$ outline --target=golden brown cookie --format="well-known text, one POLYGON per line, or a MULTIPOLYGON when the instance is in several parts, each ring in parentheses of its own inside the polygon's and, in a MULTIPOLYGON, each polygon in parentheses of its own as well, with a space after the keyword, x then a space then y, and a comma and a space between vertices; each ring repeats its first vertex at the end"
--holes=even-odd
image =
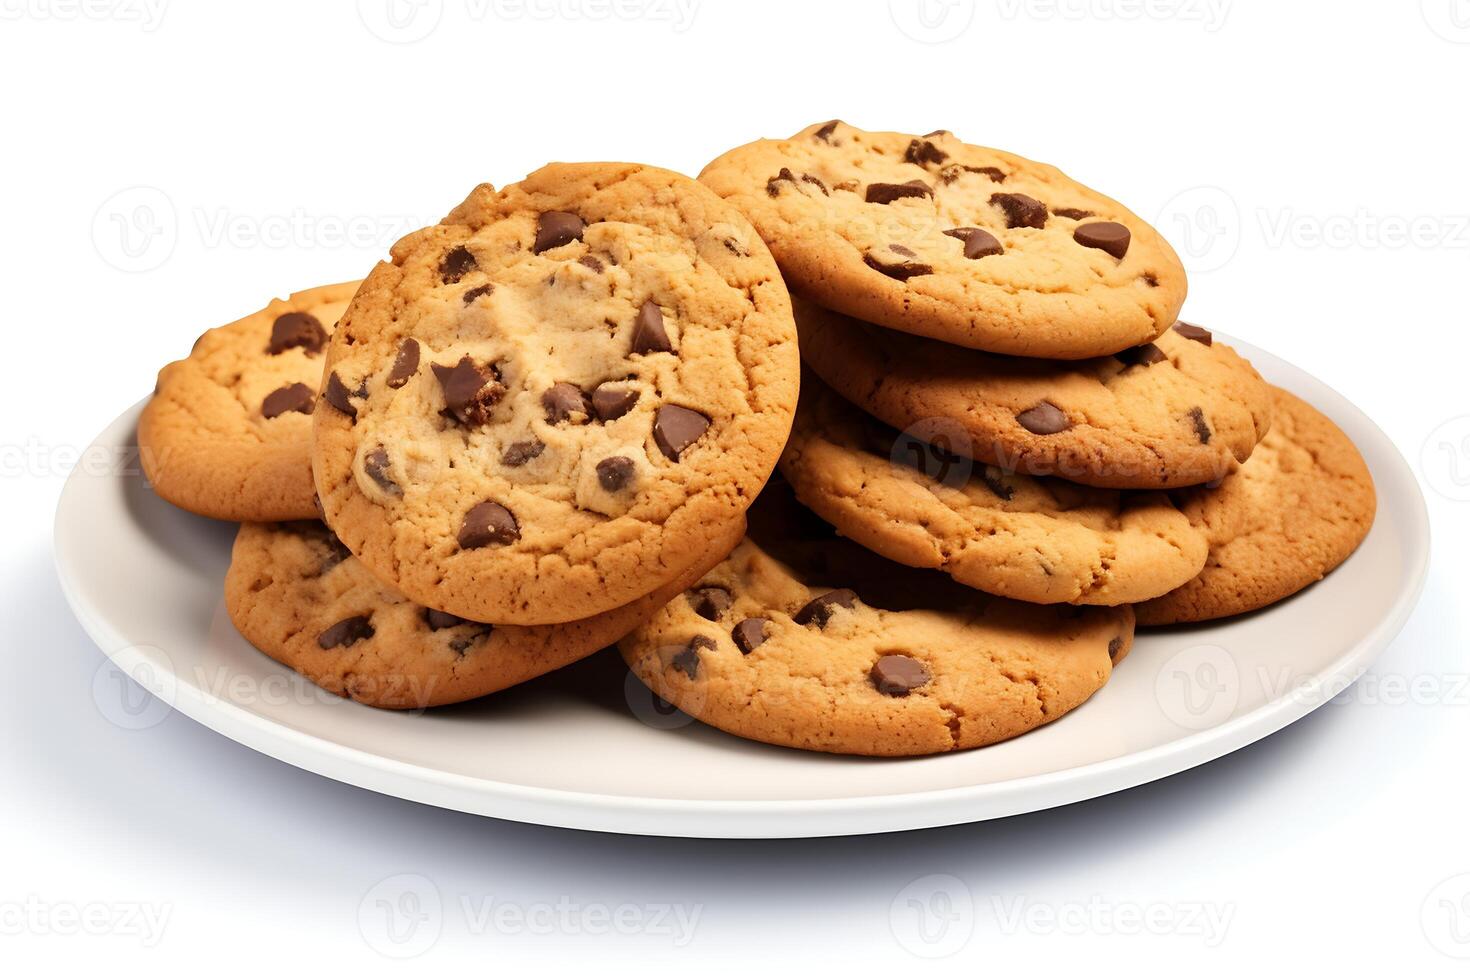
POLYGON ((990 593, 1031 602, 1114 606, 1159 596, 1192 579, 1205 564, 1206 538, 1162 493, 1133 493, 1082 487, 1062 481, 1011 474, 949 454, 870 419, 819 382, 808 379, 781 470, 801 500, 845 536, 890 559, 913 567, 939 569, 965 585, 990 593))
POLYGON ((897 428, 919 427, 945 434, 951 451, 1014 471, 1110 488, 1167 489, 1216 482, 1251 453, 1270 426, 1272 400, 1269 387, 1246 360, 1203 328, 1182 322, 1152 342, 1116 355, 1079 361, 1053 361, 992 355, 891 331, 829 311, 799 297, 794 300, 803 358, 821 377, 850 400, 897 428))
POLYGON ((1137 606, 1140 625, 1159 625, 1209 620, 1259 609, 1285 598, 1319 580, 1347 559, 1369 533, 1377 510, 1373 480, 1360 454, 1345 434, 1324 415, 1291 393, 1275 388, 1275 424, 1251 458, 1214 489, 1201 488, 1179 493, 1181 509, 1209 539, 1210 555, 1201 574, 1175 591, 1137 606))
POLYGON ((494 626, 471 622, 414 603, 373 577, 319 521, 242 525, 237 537, 225 586, 227 612, 243 636, 264 653, 332 693, 381 708, 419 708, 459 702, 503 689, 573 662, 610 645, 699 578, 738 542, 743 522, 722 533, 714 533, 697 563, 658 591, 619 608, 577 622, 539 627, 494 626))
POLYGON ((700 184, 668 171, 632 164, 553 164, 498 192, 483 184, 440 224, 406 236, 365 281, 329 347, 327 378, 316 415, 315 475, 329 524, 368 567, 419 603, 475 620, 534 625, 583 618, 623 605, 674 579, 704 549, 710 530, 737 520, 767 480, 788 433, 797 395, 799 360, 788 294, 767 249, 740 214, 700 184))
POLYGON ((158 495, 179 507, 207 517, 239 521, 267 521, 311 518, 317 514, 310 462, 311 415, 322 373, 325 346, 336 322, 359 284, 349 282, 301 291, 230 324, 207 331, 196 342, 189 356, 161 369, 154 395, 142 413, 137 433, 144 472, 158 495))
POLYGON ((849 542, 806 540, 789 527, 768 532, 763 539, 782 562, 749 537, 731 556, 621 642, 620 648, 632 671, 660 697, 701 721, 741 737, 808 750, 878 756, 911 756, 978 747, 1012 737, 1057 719, 1083 702, 1108 681, 1114 662, 1126 654, 1133 637, 1132 608, 1041 607, 985 596, 933 573, 893 565, 849 542))
POLYGON ((746 213, 771 248, 791 288, 832 309, 895 329, 995 353, 1072 360, 1108 354, 1151 341, 1175 321, 1186 294, 1185 272, 1171 247, 1153 228, 1122 205, 1074 181, 1055 168, 1008 153, 965 143, 945 130, 921 136, 863 130, 835 121, 809 127, 787 140, 761 140, 727 152, 706 167, 699 178, 746 213))

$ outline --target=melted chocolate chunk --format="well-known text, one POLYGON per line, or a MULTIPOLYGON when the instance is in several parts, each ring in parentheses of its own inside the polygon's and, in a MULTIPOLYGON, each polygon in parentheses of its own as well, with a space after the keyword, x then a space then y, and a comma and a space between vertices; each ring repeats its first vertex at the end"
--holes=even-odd
POLYGON ((1052 213, 1058 216, 1075 220, 1081 220, 1093 216, 1093 212, 1086 210, 1074 208, 1058 208, 1053 210, 1052 213))
POLYGON ((438 271, 442 283, 447 284, 457 283, 467 274, 477 268, 477 261, 471 251, 466 247, 462 245, 453 248, 445 254, 441 260, 438 271))
POLYGON ((695 636, 683 647, 673 651, 669 661, 669 666, 684 673, 689 680, 696 680, 700 665, 700 651, 717 649, 714 641, 708 637, 702 636, 695 636))
POLYGON ((1123 259, 1127 252, 1131 241, 1131 233, 1124 225, 1114 222, 1094 222, 1089 224, 1079 225, 1074 231, 1074 240, 1083 246, 1101 250, 1119 260, 1123 259))
POLYGON ((351 398, 356 397, 361 398, 366 396, 365 382, 355 391, 349 390, 334 370, 328 377, 322 396, 324 401, 355 420, 357 412, 356 408, 351 402, 351 398))
POLYGON ((623 416, 636 404, 639 398, 639 392, 633 388, 620 386, 614 383, 603 383, 594 390, 591 397, 592 409, 602 422, 612 421, 623 416))
MULTIPOLYGON (((905 162, 926 166, 930 164, 941 164, 948 158, 948 154, 928 139, 913 139, 908 145, 904 154, 905 162)), ((941 130, 928 135, 938 135, 945 132, 941 130)))
POLYGON ((635 318, 633 332, 631 354, 646 354, 658 352, 671 352, 673 348, 665 328, 661 308, 654 300, 648 299, 641 306, 635 318))
POLYGON ((711 621, 718 621, 724 613, 728 611, 734 601, 729 590, 720 586, 703 586, 686 592, 686 597, 692 609, 700 616, 711 621))
POLYGON ((1203 344, 1211 347, 1213 343, 1213 335, 1209 330, 1200 326, 1182 321, 1178 321, 1172 326, 1175 332, 1186 338, 1203 344))
POLYGON ((1206 420, 1203 409, 1199 407, 1194 407, 1189 410, 1188 415, 1200 444, 1207 444, 1211 441, 1212 431, 1206 420))
POLYGON ((879 658, 870 670, 870 679, 879 692, 889 696, 901 697, 929 683, 931 676, 926 666, 918 660, 906 654, 888 654, 879 658))
POLYGON ((541 395, 541 404, 546 413, 545 417, 549 425, 567 421, 578 423, 589 421, 592 413, 592 409, 584 392, 572 383, 562 382, 553 385, 541 395))
POLYGON ((465 425, 481 425, 487 422, 494 407, 505 395, 506 389, 500 382, 498 369, 495 365, 479 366, 466 354, 454 367, 436 364, 431 366, 440 384, 446 404, 445 412, 465 425))
POLYGON ((832 142, 830 138, 841 121, 834 119, 824 124, 813 133, 814 138, 828 143, 832 142))
POLYGON ((485 283, 468 289, 463 295, 463 304, 467 306, 471 304, 480 297, 493 294, 494 290, 494 285, 490 283, 485 283))
POLYGON ((532 250, 536 254, 573 242, 581 240, 586 224, 580 216, 569 212, 557 211, 549 211, 541 214, 538 218, 536 235, 532 250))
POLYGON ((448 629, 464 624, 467 620, 449 613, 426 607, 423 611, 424 619, 430 630, 436 632, 443 629, 448 629))
POLYGON ((1113 356, 1125 364, 1130 365, 1149 365, 1167 360, 1165 353, 1155 343, 1146 343, 1117 353, 1113 356))
POLYGON ((512 468, 519 467, 540 456, 545 449, 545 444, 537 440, 515 442, 506 447, 501 456, 501 465, 512 468))
POLYGON ((995 193, 991 197, 988 202, 1003 211, 1007 220, 1007 227, 1011 228, 1026 227, 1039 229, 1044 227, 1048 216, 1046 206, 1032 197, 1017 193, 995 193))
POLYGON ((483 501, 470 509, 464 517, 457 536, 459 546, 463 549, 472 549, 493 545, 505 545, 520 539, 519 527, 512 513, 503 506, 492 501, 483 501))
POLYGON ((604 263, 595 255, 588 254, 581 256, 577 262, 595 273, 600 273, 604 271, 604 263))
POLYGON ((838 608, 852 609, 857 600, 857 595, 850 589, 838 589, 826 593, 811 600, 798 611, 792 619, 799 625, 824 628, 838 608))
POLYGON ((769 620, 762 618, 748 618, 738 622, 732 631, 732 637, 738 649, 744 654, 748 654, 767 639, 767 631, 769 620))
POLYGON ((865 190, 865 199, 867 203, 889 204, 897 200, 909 198, 923 198, 932 197, 932 188, 922 180, 915 179, 904 183, 870 183, 865 190))
POLYGON ((1108 654, 1111 661, 1115 662, 1124 645, 1124 637, 1120 635, 1111 639, 1108 645, 1108 654))
POLYGON ((1002 254, 1005 250, 999 240, 990 232, 974 227, 961 227, 945 230, 943 234, 961 240, 964 244, 963 254, 966 259, 977 259, 992 255, 1002 254))
POLYGON ((883 259, 869 253, 864 256, 864 261, 869 267, 882 274, 899 281, 906 281, 912 277, 932 274, 934 270, 930 264, 918 260, 912 250, 900 245, 890 245, 887 250, 901 257, 896 261, 883 259))
POLYGON ((371 451, 364 459, 363 464, 364 472, 387 493, 394 496, 402 496, 402 488, 391 476, 391 461, 386 449, 380 446, 371 451))
POLYGON ((284 414, 295 412, 309 415, 314 407, 315 394, 310 387, 302 383, 295 383, 276 390, 267 395, 263 401, 261 410, 264 419, 272 419, 284 414))
POLYGON ((620 492, 630 484, 635 474, 635 464, 631 458, 624 456, 612 456, 599 461, 595 467, 600 487, 610 493, 620 492))
POLYGON ((405 338, 399 345, 394 363, 385 382, 389 389, 401 389, 417 372, 420 361, 420 345, 415 338, 405 338))
POLYGON ((653 436, 660 451, 668 458, 677 462, 682 452, 701 437, 711 424, 709 418, 698 412, 675 405, 663 405, 656 411, 653 427, 653 436))
POLYGON ((299 347, 309 354, 319 353, 329 337, 318 319, 310 313, 302 312, 288 312, 277 317, 273 323, 271 336, 267 350, 270 355, 278 355, 289 349, 299 347))
POLYGON ((1035 406, 1020 413, 1016 417, 1018 422, 1031 433, 1039 435, 1049 435, 1063 431, 1071 427, 1070 421, 1062 410, 1049 401, 1042 401, 1035 406))
POLYGON ((319 648, 325 650, 343 646, 350 647, 360 640, 370 639, 376 634, 369 615, 360 615, 341 620, 319 634, 317 640, 319 648))

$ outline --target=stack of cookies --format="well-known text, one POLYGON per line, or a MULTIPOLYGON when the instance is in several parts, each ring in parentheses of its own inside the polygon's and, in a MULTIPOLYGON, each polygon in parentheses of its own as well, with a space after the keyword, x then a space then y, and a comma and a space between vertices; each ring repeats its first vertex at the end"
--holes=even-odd
POLYGON ((1137 216, 1051 167, 935 134, 867 133, 836 121, 725 153, 696 180, 629 164, 553 164, 500 191, 483 184, 439 224, 408 235, 363 281, 305 291, 200 338, 188 359, 166 366, 139 428, 147 472, 160 496, 201 515, 242 522, 225 588, 230 617, 253 645, 331 691, 379 707, 425 707, 483 696, 617 644, 631 669, 659 696, 717 728, 766 742, 831 752, 909 756, 986 745, 1056 719, 1105 685, 1140 626, 1193 622, 1253 611, 1298 591, 1340 564, 1366 535, 1376 507, 1368 470, 1341 430, 1297 398, 1264 382, 1246 360, 1203 328, 1178 321, 1186 276, 1170 246, 1137 216))

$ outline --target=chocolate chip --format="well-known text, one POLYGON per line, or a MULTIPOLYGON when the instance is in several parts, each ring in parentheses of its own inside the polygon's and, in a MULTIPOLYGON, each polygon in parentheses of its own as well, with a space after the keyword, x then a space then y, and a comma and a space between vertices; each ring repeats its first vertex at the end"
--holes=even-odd
POLYGON ((824 124, 813 133, 814 138, 829 143, 831 142, 830 138, 838 125, 840 124, 840 120, 834 119, 824 124))
POLYGON ((856 593, 849 589, 838 589, 826 593, 811 600, 798 611, 792 619, 799 625, 824 628, 834 613, 839 608, 851 609, 857 600, 856 593))
POLYGON ((1014 492, 1014 487, 1006 484, 1002 478, 1002 472, 997 466, 985 465, 980 468, 980 479, 985 486, 1000 499, 1007 501, 1012 499, 1014 492))
POLYGON ((653 299, 647 299, 641 306, 635 318, 631 353, 636 354, 645 354, 659 352, 671 352, 673 348, 665 328, 661 308, 653 299))
POLYGON ((1045 205, 1033 198, 1020 193, 996 193, 990 197, 989 202, 1002 210, 1006 214, 1008 228, 1028 227, 1040 229, 1044 227, 1047 217, 1047 209, 1045 205))
POLYGON ((441 260, 438 271, 442 282, 448 284, 458 283, 465 275, 477 268, 477 262, 474 255, 467 247, 461 245, 453 248, 445 254, 441 260))
POLYGON ((508 467, 519 467, 540 456, 545 449, 545 444, 537 440, 515 442, 506 447, 501 456, 501 465, 508 467))
POLYGON ((1212 346, 1213 338, 1211 331, 1200 326, 1182 321, 1178 321, 1173 326, 1173 330, 1185 338, 1201 343, 1207 346, 1212 346))
POLYGON ((906 281, 912 277, 933 274, 933 268, 930 264, 917 260, 911 250, 899 245, 889 245, 889 251, 902 256, 896 261, 890 261, 879 258, 871 253, 865 254, 864 261, 870 268, 898 281, 906 281))
POLYGON ((1166 360, 1167 356, 1156 344, 1148 343, 1118 352, 1113 356, 1125 364, 1130 365, 1149 365, 1166 360))
POLYGON ((315 394, 307 384, 295 383, 275 390, 266 396, 262 403, 262 414, 265 419, 272 419, 284 414, 292 412, 310 414, 314 406, 315 394))
POLYGON ((401 389, 417 372, 420 360, 420 345, 415 338, 405 338, 400 344, 392 367, 385 383, 391 389, 401 389))
POLYGON ((1074 208, 1058 208, 1053 210, 1052 213, 1059 216, 1075 220, 1079 220, 1094 216, 1094 212, 1086 210, 1074 208))
POLYGON ((1146 285, 1152 288, 1157 288, 1159 284, 1157 276, 1153 273, 1149 272, 1145 272, 1140 277, 1146 285))
POLYGON ((1003 253, 1004 249, 999 240, 989 232, 975 227, 962 227, 945 230, 943 234, 961 240, 964 244, 963 254, 966 259, 975 259, 1003 253))
POLYGON ((595 255, 588 254, 581 256, 577 262, 595 273, 601 273, 604 269, 604 263, 595 255))
POLYGON ((634 476, 635 466, 631 458, 624 456, 613 456, 599 461, 595 467, 600 486, 609 493, 615 493, 627 487, 634 476))
POLYGON ((449 613, 429 608, 424 608, 423 615, 426 623, 431 631, 453 628, 467 622, 462 618, 449 613))
POLYGON ((1124 645, 1124 637, 1120 635, 1111 639, 1108 645, 1108 654, 1111 661, 1115 662, 1124 645))
POLYGON ((1048 401, 1041 401, 1035 406, 1020 413, 1016 417, 1018 422, 1031 433, 1039 435, 1048 435, 1057 433, 1070 428, 1071 424, 1066 415, 1060 408, 1048 401))
POLYGON ((943 167, 939 172, 939 178, 943 183, 948 184, 952 183, 965 173, 976 173, 984 175, 996 183, 1003 183, 1006 177, 1005 173, 997 168, 988 166, 980 167, 956 164, 943 167))
POLYGON ((318 647, 325 650, 343 646, 350 647, 360 640, 371 639, 376 632, 371 624, 370 616, 360 615, 341 620, 319 634, 317 638, 318 647))
POLYGON ((748 618, 738 622, 732 631, 732 637, 738 649, 744 654, 748 654, 767 640, 767 628, 770 620, 762 618, 748 618))
POLYGON ((532 251, 536 254, 582 239, 586 223, 576 214, 560 211, 550 211, 539 214, 536 235, 532 251))
POLYGON ((1120 260, 1126 255, 1131 241, 1131 233, 1124 225, 1114 222, 1095 222, 1078 226, 1074 231, 1074 240, 1085 247, 1099 249, 1120 260))
POLYGON ((546 421, 552 425, 565 421, 584 422, 590 418, 592 410, 585 393, 575 385, 565 382, 555 384, 541 395, 541 404, 546 413, 546 421))
POLYGON ((356 408, 351 402, 352 397, 366 397, 365 385, 359 386, 358 391, 350 391, 341 380, 337 372, 333 371, 328 377, 322 396, 325 401, 343 413, 355 419, 357 414, 356 408))
POLYGON ((682 672, 691 680, 696 680, 700 664, 700 650, 716 650, 716 643, 711 639, 704 636, 694 636, 686 646, 677 649, 673 652, 669 665, 673 668, 682 672))
POLYGON ((467 354, 454 366, 432 365, 433 372, 439 381, 446 404, 446 412, 465 425, 480 425, 487 421, 493 408, 505 394, 506 390, 499 380, 498 369, 494 366, 479 366, 467 354))
POLYGON ((780 192, 780 183, 783 182, 795 183, 796 177, 789 168, 784 167, 774 176, 767 179, 766 190, 769 196, 774 198, 778 196, 780 192))
POLYGON ((965 167, 967 171, 981 174, 986 176, 996 183, 1003 183, 1007 175, 998 168, 991 166, 983 166, 979 167, 965 167))
POLYGON ((912 691, 929 683, 931 676, 926 666, 918 660, 905 654, 888 654, 879 658, 870 670, 870 678, 876 689, 883 694, 896 697, 906 696, 912 691))
MULTIPOLYGON (((922 166, 930 164, 941 164, 949 155, 927 139, 912 139, 904 152, 904 161, 922 166)), ((937 135, 945 131, 936 131, 933 135, 937 135)))
POLYGON ((1196 436, 1201 444, 1208 444, 1212 436, 1212 431, 1206 420, 1202 407, 1194 407, 1189 410, 1188 416, 1193 425, 1196 436))
POLYGON ((742 244, 733 238, 726 237, 721 242, 727 250, 738 257, 748 257, 750 253, 742 244))
POLYGON ((667 458, 678 461, 682 452, 701 437, 708 428, 711 420, 701 413, 675 405, 663 405, 657 410, 653 427, 653 436, 658 447, 667 458))
POLYGON ((686 597, 692 609, 700 616, 711 621, 717 621, 731 607, 733 600, 729 590, 719 586, 703 586, 686 592, 686 597))
POLYGON ((480 627, 468 635, 456 636, 449 641, 449 648, 459 656, 463 656, 470 646, 493 633, 493 626, 486 624, 475 624, 480 627))
POLYGON ((467 306, 471 304, 480 297, 491 295, 494 291, 494 285, 490 283, 485 283, 468 289, 463 295, 463 304, 467 306))
POLYGON ((364 472, 387 493, 394 496, 402 496, 402 490, 399 484, 391 477, 391 461, 385 448, 380 446, 371 451, 364 459, 363 466, 364 472))
POLYGON ((932 188, 922 180, 917 179, 901 183, 870 183, 865 190, 865 200, 868 203, 889 204, 898 199, 932 197, 932 188))
POLYGON ((493 545, 502 545, 512 543, 520 538, 519 527, 512 513, 501 505, 492 501, 483 501, 470 509, 464 517, 457 536, 458 543, 462 549, 472 549, 493 545))
POLYGON ((635 389, 610 383, 603 383, 594 390, 591 397, 592 408, 599 419, 605 422, 614 420, 626 414, 639 399, 639 392, 635 389))
POLYGON ((333 534, 328 529, 326 533, 327 541, 327 552, 320 562, 318 568, 318 575, 323 575, 353 556, 348 548, 333 534))
POLYGON ((311 354, 319 352, 327 341, 327 333, 317 318, 310 313, 302 312, 288 312, 277 317, 273 323, 270 341, 267 349, 269 354, 278 355, 290 348, 299 347, 311 354))
POLYGON ((826 184, 819 178, 808 173, 803 173, 800 178, 802 182, 814 185, 820 189, 825 196, 829 194, 826 184))

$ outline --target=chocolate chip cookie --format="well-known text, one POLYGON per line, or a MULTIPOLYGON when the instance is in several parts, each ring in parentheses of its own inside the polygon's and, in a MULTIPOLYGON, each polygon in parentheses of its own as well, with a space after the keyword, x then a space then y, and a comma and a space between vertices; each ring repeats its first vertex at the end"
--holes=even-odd
POLYGON ((631 164, 553 164, 498 192, 482 184, 441 223, 406 236, 364 282, 329 346, 326 377, 316 412, 314 470, 328 522, 365 565, 417 602, 472 620, 531 626, 585 618, 632 601, 673 580, 703 549, 712 528, 727 527, 748 507, 772 471, 790 427, 798 389, 799 359, 788 294, 768 250, 741 215, 702 185, 672 172, 631 164))
POLYGON ((1376 493, 1367 465, 1346 435, 1325 416, 1289 392, 1273 388, 1276 422, 1254 455, 1214 489, 1202 488, 1179 493, 1180 508, 1209 539, 1210 555, 1201 574, 1175 591, 1137 606, 1140 624, 1157 625, 1208 620, 1256 610, 1288 597, 1324 577, 1350 556, 1370 531, 1376 512, 1376 493))
POLYGON ((188 358, 166 365, 159 374, 154 395, 142 413, 137 433, 144 472, 159 496, 191 512, 218 519, 268 521, 311 518, 317 514, 310 462, 311 420, 329 335, 359 283, 351 282, 303 290, 228 325, 209 330, 197 339, 188 358))
POLYGON ((1202 327, 1182 322, 1151 342, 1108 357, 1061 362, 990 355, 891 331, 825 310, 799 297, 794 300, 804 359, 820 376, 850 400, 896 427, 941 426, 952 435, 954 452, 1022 473, 1060 476, 1078 483, 1111 488, 1159 489, 1198 485, 1218 480, 1250 454, 1269 428, 1273 402, 1269 387, 1248 362, 1202 327))
POLYGON ((673 582, 622 607, 577 622, 541 627, 494 626, 470 621, 414 603, 373 577, 323 525, 316 521, 242 525, 236 539, 225 587, 227 611, 238 629, 258 649, 332 693, 381 708, 420 708, 463 701, 497 691, 573 662, 611 644, 696 581, 739 542, 743 521, 711 537, 702 557, 673 582))
MULTIPOLYGON (((936 574, 893 565, 848 541, 807 539, 789 527, 748 539, 685 595, 676 598, 618 645, 633 672, 660 697, 707 724, 746 738, 803 749, 877 756, 909 756, 972 748, 1007 739, 1054 720, 1081 704, 1104 684, 1133 641, 1132 608, 1041 607, 985 596, 936 574)), ((764 519, 752 516, 752 536, 764 519)))
MULTIPOLYGON (((781 469, 801 501, 851 539, 885 557, 909 566, 942 570, 962 584, 994 594, 1032 602, 1114 606, 1159 596, 1192 579, 1204 567, 1207 538, 1162 494, 1092 489, 1058 480, 1020 476, 946 452, 940 445, 897 431, 867 417, 816 380, 808 379, 781 469)), ((944 432, 927 433, 942 442, 944 432)))
POLYGON ((859 130, 836 120, 809 127, 788 140, 761 140, 730 151, 708 165, 699 178, 747 214, 773 251, 790 286, 825 306, 885 326, 981 350, 1032 357, 1080 359, 1113 353, 1151 341, 1175 322, 1186 293, 1185 273, 1174 251, 1152 227, 1118 203, 1070 179, 1055 168, 1000 151, 966 144, 945 130, 921 136, 859 130))

